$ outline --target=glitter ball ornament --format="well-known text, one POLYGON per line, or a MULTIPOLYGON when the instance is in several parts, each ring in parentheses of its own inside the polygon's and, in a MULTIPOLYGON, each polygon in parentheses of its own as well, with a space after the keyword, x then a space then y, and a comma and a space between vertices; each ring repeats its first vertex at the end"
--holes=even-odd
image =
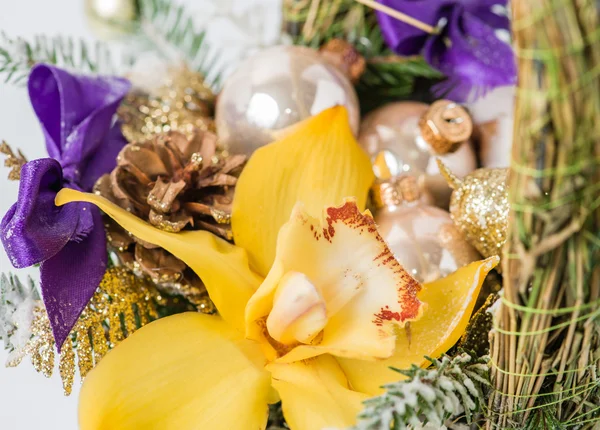
POLYGON ((470 139, 473 129, 471 118, 465 109, 455 103, 441 99, 430 106, 423 103, 411 102, 403 102, 391 103, 376 110, 366 116, 361 125, 359 141, 362 146, 373 158, 375 174, 384 180, 386 176, 381 166, 381 157, 385 157, 385 166, 394 166, 390 174, 410 173, 422 177, 424 188, 433 195, 437 206, 447 208, 451 191, 439 171, 435 159, 439 156, 459 176, 464 176, 476 168, 476 158, 470 139))
POLYGON ((335 105, 342 105, 347 108, 352 128, 357 133, 359 122, 359 112, 358 99, 350 81, 336 66, 326 60, 315 51, 308 48, 295 46, 278 46, 260 52, 247 60, 226 80, 222 91, 219 95, 216 111, 216 124, 219 138, 231 152, 249 155, 260 147, 274 140, 279 131, 335 105))
POLYGON ((127 140, 131 142, 137 142, 151 139, 157 134, 166 133, 170 131, 178 131, 191 138, 196 130, 205 131, 214 131, 214 123, 212 117, 214 109, 215 96, 206 84, 202 75, 183 67, 169 70, 160 86, 147 92, 139 90, 132 91, 126 96, 118 110, 118 116, 122 123, 122 131, 127 140))
POLYGON ((482 168, 476 170, 462 179, 457 178, 443 162, 439 161, 440 170, 453 190, 450 205, 450 211, 453 220, 465 237, 484 257, 501 256, 501 249, 506 240, 507 232, 509 208, 507 183, 508 169, 496 169, 482 168))
POLYGON ((430 282, 447 275, 467 264, 479 259, 479 255, 472 246, 465 241, 454 225, 448 212, 427 204, 421 200, 415 176, 403 175, 396 178, 377 182, 372 189, 373 203, 376 209, 375 220, 378 226, 378 230, 398 260, 407 271, 420 282, 430 282))

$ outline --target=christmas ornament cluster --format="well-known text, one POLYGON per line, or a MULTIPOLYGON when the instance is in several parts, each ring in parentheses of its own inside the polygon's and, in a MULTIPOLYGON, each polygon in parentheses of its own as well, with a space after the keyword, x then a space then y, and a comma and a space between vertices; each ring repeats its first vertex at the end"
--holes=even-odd
MULTIPOLYGON (((399 388, 429 401, 434 415, 406 408, 406 425, 433 423, 441 426, 452 417, 473 425, 486 385, 491 310, 498 299, 501 250, 508 236, 508 168, 499 153, 507 160, 511 144, 510 127, 491 111, 497 93, 487 93, 488 103, 465 96, 472 88, 511 85, 513 63, 502 54, 512 49, 490 30, 509 26, 506 21, 487 22, 482 11, 456 7, 444 31, 448 40, 457 40, 458 17, 477 20, 475 33, 494 50, 497 66, 471 58, 469 48, 442 47, 436 32, 405 39, 396 21, 351 2, 352 7, 332 15, 332 26, 360 13, 360 24, 374 27, 382 55, 368 55, 361 44, 349 37, 310 39, 302 17, 301 32, 286 35, 293 43, 268 47, 249 55, 217 85, 192 61, 160 60, 162 74, 140 62, 121 76, 95 76, 39 60, 26 72, 29 97, 45 139, 49 157, 30 161, 5 143, 0 146, 11 180, 19 181, 19 199, 3 217, 0 234, 4 248, 16 269, 40 264, 40 283, 25 286, 16 276, 3 276, 0 282, 0 333, 14 367, 28 355, 38 372, 51 376, 56 357, 66 394, 71 393, 76 367, 84 380, 78 416, 81 429, 124 428, 289 428, 296 430, 323 428, 373 428, 359 412, 392 383, 402 384, 403 376, 390 368, 402 369, 409 382, 399 388), (411 94, 395 96, 396 85, 374 77, 381 64, 401 69, 410 81, 411 94), (431 384, 456 401, 451 407, 427 398, 429 367, 455 385, 436 381, 431 384), (488 72, 482 83, 461 74, 464 63, 488 72), (423 77, 403 67, 419 53, 427 61, 419 63, 423 77), (374 104, 371 84, 386 91, 374 104), (439 85, 455 85, 440 98, 439 85)), ((111 12, 96 1, 86 1, 87 14, 100 35, 134 38, 171 6, 181 18, 185 11, 165 0, 164 8, 124 1, 111 12)), ((199 52, 205 34, 190 35, 191 22, 166 34, 163 42, 199 52)), ((445 18, 448 11, 440 6, 431 17, 417 16, 427 28, 431 19, 445 18)), ((285 2, 284 11, 296 10, 301 2, 285 2)))

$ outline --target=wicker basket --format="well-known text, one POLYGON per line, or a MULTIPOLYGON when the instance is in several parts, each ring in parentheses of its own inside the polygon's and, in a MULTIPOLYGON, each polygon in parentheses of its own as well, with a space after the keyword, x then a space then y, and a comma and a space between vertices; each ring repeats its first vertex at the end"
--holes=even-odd
MULTIPOLYGON (((598 28, 600 4, 593 0, 512 0, 514 45, 519 67, 512 163, 509 179, 511 211, 503 263, 503 297, 491 336, 491 376, 494 388, 490 396, 486 428, 594 428, 600 417, 599 361, 600 357, 600 202, 598 190, 600 186, 600 46, 598 28)), ((296 42, 316 46, 328 37, 332 28, 344 30, 347 39, 362 49, 365 41, 360 37, 374 29, 373 12, 352 0, 284 0, 284 28, 296 42)), ((413 92, 412 98, 424 99, 422 93, 413 92)))

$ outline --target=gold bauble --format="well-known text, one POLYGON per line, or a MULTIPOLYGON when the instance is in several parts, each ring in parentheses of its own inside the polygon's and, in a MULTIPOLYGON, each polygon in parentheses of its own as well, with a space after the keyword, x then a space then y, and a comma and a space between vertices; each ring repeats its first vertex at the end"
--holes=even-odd
POLYGON ((440 171, 453 189, 450 205, 450 211, 453 221, 459 228, 469 243, 477 249, 484 257, 501 256, 502 247, 506 241, 509 209, 507 178, 509 169, 496 169, 484 168, 478 169, 461 179, 458 178, 438 159, 440 171))
POLYGON ((138 0, 85 0, 85 12, 93 32, 99 39, 106 40, 114 39, 127 34, 132 33, 135 29, 140 16, 140 6, 138 0))

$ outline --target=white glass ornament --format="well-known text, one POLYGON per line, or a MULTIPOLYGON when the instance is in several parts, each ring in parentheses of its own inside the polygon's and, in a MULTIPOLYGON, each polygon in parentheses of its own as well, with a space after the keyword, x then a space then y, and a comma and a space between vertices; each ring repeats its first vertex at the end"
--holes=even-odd
POLYGON ((216 114, 217 132, 220 140, 231 153, 241 153, 249 155, 255 150, 277 138, 277 132, 333 106, 342 105, 347 109, 351 126, 357 135, 360 118, 358 99, 354 89, 347 77, 336 67, 325 60, 314 50, 297 46, 277 46, 262 51, 243 62, 238 68, 226 81, 217 101, 216 114))
POLYGON ((372 156, 375 174, 381 179, 387 179, 389 175, 394 176, 405 173, 422 176, 424 185, 428 192, 432 194, 437 206, 447 208, 451 191, 438 169, 436 158, 441 158, 452 170, 456 175, 462 177, 477 168, 477 162, 470 138, 474 127, 467 112, 457 104, 445 100, 441 100, 431 105, 415 102, 399 102, 386 105, 370 113, 362 122, 359 137, 360 145, 372 156), (386 171, 390 166, 394 166, 390 172, 386 171))
POLYGON ((391 251, 403 267, 419 282, 431 282, 455 271, 459 268, 481 258, 476 250, 468 244, 454 225, 448 212, 425 203, 421 198, 415 176, 403 175, 390 180, 377 182, 372 189, 373 202, 376 208, 375 217, 379 233, 387 243, 391 251))

